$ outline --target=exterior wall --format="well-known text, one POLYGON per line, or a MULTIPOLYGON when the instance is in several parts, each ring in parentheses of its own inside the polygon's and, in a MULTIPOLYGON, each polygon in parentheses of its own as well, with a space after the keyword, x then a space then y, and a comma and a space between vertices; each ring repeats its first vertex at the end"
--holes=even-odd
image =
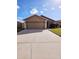
POLYGON ((23 24, 23 28, 26 29, 27 27, 25 21, 23 24))
POLYGON ((27 29, 45 29, 46 27, 45 23, 46 23, 44 19, 38 16, 32 16, 34 17, 30 17, 26 22, 26 25, 27 29))
POLYGON ((47 20, 45 20, 45 29, 47 29, 47 20))

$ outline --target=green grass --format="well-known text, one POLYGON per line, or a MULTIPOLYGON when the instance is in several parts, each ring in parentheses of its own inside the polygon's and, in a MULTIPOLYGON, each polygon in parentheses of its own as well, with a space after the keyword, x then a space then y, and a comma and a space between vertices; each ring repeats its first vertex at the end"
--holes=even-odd
POLYGON ((52 32, 58 35, 59 36, 61 36, 61 28, 54 28, 56 29, 51 29, 51 33, 52 32))

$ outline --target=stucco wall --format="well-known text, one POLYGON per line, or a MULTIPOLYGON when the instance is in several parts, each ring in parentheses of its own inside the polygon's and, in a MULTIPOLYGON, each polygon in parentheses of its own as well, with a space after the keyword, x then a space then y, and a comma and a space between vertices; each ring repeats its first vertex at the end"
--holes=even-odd
POLYGON ((35 16, 28 18, 26 22, 27 29, 45 29, 45 20, 42 18, 38 16, 35 16))

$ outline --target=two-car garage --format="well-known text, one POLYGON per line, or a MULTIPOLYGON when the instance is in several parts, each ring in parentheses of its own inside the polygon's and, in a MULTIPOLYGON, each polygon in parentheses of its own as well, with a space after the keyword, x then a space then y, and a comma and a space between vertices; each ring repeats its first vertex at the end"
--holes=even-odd
POLYGON ((35 21, 35 23, 33 22, 31 23, 27 23, 27 29, 44 29, 44 25, 45 26, 43 22, 36 23, 35 21))
POLYGON ((47 21, 43 18, 39 16, 35 15, 32 16, 26 19, 25 24, 27 25, 25 25, 27 29, 45 29, 46 27, 46 22, 44 21, 47 21))

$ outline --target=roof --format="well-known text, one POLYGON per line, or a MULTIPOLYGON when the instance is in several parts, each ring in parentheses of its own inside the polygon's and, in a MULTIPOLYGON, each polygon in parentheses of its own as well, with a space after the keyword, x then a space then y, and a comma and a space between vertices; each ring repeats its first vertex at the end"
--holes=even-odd
MULTIPOLYGON (((37 16, 35 17, 41 17, 42 19, 42 17, 37 15, 33 15, 29 17, 24 19, 24 21, 27 21, 29 18, 37 16)), ((44 18, 43 17, 43 19, 44 19, 44 18)))
POLYGON ((56 21, 52 19, 45 16, 41 15, 41 17, 45 18, 45 19, 54 21, 56 21))
POLYGON ((35 15, 33 15, 29 17, 24 19, 24 21, 26 21, 30 18, 36 16, 41 18, 45 20, 49 20, 56 21, 52 19, 42 15, 41 16, 35 15))
POLYGON ((16 21, 19 23, 24 23, 26 21, 18 20, 16 21))
POLYGON ((57 22, 61 22, 61 20, 57 20, 57 22))

